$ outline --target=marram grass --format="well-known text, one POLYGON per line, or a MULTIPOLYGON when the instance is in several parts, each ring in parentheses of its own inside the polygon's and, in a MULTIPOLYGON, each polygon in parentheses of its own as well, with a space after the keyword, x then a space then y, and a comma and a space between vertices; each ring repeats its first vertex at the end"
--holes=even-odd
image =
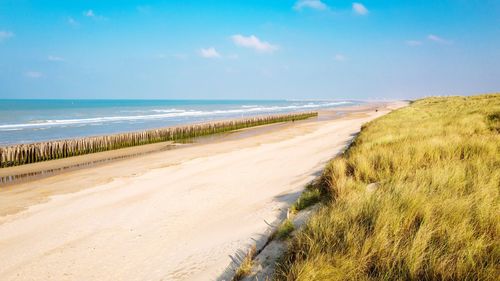
POLYGON ((299 120, 310 118, 318 115, 318 112, 295 112, 297 113, 278 114, 263 116, 252 117, 226 121, 217 121, 206 123, 156 129, 103 136, 89 137, 84 138, 42 142, 36 143, 15 145, 4 147, 0 147, 0 168, 20 165, 86 154, 111 150, 166 141, 174 141, 240 129, 267 124, 299 120))
POLYGON ((292 204, 290 208, 291 212, 295 214, 296 213, 305 209, 319 202, 321 198, 321 191, 318 187, 317 189, 317 184, 311 182, 301 194, 297 201, 292 204))
POLYGON ((480 96, 431 98, 419 100, 406 107, 366 124, 352 146, 347 153, 329 163, 323 175, 322 195, 330 199, 291 240, 289 248, 278 268, 275 279, 280 280, 499 280, 500 270, 500 93, 480 96), (377 183, 371 188, 366 188, 369 183, 377 183))

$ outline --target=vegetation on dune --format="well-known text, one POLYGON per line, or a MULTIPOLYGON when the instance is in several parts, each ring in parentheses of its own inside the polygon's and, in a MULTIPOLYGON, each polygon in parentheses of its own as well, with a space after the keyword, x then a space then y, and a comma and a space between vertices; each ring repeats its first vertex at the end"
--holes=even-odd
POLYGON ((471 97, 450 97, 422 99, 365 125, 353 145, 347 153, 329 163, 323 175, 322 195, 329 200, 290 241, 289 248, 278 268, 275 278, 279 280, 498 280, 500 271, 500 93, 471 97))
POLYGON ((305 190, 300 196, 295 203, 292 204, 291 208, 290 208, 292 213, 296 213, 306 208, 315 204, 320 201, 321 195, 320 189, 319 189, 317 184, 313 183, 312 183, 307 186, 305 190))
POLYGON ((232 280, 233 281, 243 280, 242 279, 250 274, 253 266, 253 260, 256 254, 256 247, 254 244, 248 251, 246 255, 244 257, 240 265, 236 270, 235 274, 232 280))
POLYGON ((283 240, 287 239, 294 230, 295 228, 293 222, 289 219, 285 219, 276 230, 271 237, 271 240, 276 239, 283 240))

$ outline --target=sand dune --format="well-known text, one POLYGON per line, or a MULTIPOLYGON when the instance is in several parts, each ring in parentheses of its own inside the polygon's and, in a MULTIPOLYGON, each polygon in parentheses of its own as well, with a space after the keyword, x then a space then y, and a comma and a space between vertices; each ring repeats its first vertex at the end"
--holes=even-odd
POLYGON ((25 209, 19 208, 0 218, 0 280, 208 280, 223 279, 229 276, 228 266, 237 258, 237 254, 256 241, 260 241, 269 228, 268 224, 276 220, 297 197, 302 188, 320 172, 325 162, 340 151, 364 123, 386 113, 388 109, 376 111, 372 107, 363 114, 358 114, 339 119, 297 123, 264 133, 155 153, 62 174, 12 187, 0 193, 5 202, 32 202, 24 198, 39 198, 38 204, 33 204, 25 209))

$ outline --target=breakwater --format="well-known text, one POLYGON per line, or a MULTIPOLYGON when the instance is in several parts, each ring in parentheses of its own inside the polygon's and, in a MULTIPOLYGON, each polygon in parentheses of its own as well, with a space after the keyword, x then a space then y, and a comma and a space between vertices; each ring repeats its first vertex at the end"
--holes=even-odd
POLYGON ((201 136, 213 134, 267 124, 299 120, 317 116, 317 112, 301 112, 297 113, 280 114, 239 119, 171 127, 110 135, 41 142, 28 144, 22 144, 0 147, 0 168, 27 164, 69 157, 105 151, 147 144, 169 141, 174 141, 201 136))

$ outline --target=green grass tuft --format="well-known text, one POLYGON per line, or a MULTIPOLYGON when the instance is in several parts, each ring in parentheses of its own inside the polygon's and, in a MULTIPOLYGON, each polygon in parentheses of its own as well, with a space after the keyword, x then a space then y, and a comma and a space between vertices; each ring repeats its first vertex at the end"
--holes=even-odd
POLYGON ((309 185, 306 189, 300 196, 295 203, 292 204, 291 208, 290 208, 292 213, 296 213, 302 210, 319 202, 321 197, 320 189, 313 185, 309 185))
POLYGON ((293 224, 291 220, 290 219, 286 219, 278 228, 274 233, 271 238, 272 239, 276 239, 283 240, 287 239, 294 230, 295 229, 293 224))
POLYGON ((500 129, 500 93, 470 97, 425 98, 366 124, 347 153, 329 163, 324 171, 322 190, 329 200, 290 241, 290 247, 277 270, 276 280, 496 280, 500 274, 500 129), (376 188, 369 192, 366 186, 376 182, 376 188))

